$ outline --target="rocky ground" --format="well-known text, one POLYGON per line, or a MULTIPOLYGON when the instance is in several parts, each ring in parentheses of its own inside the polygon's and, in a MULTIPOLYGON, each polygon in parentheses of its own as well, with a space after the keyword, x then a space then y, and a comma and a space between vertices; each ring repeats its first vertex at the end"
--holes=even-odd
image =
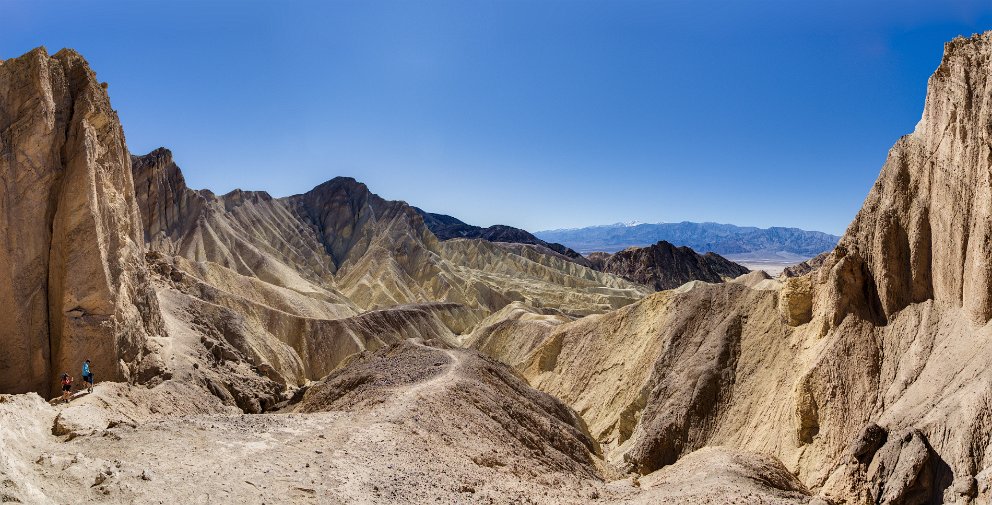
POLYGON ((642 478, 618 475, 605 467, 579 417, 553 397, 530 388, 505 366, 478 353, 435 343, 407 342, 356 357, 353 363, 296 395, 273 413, 249 415, 219 404, 203 392, 170 381, 150 390, 113 383, 98 384, 93 394, 78 393, 69 405, 50 405, 35 395, 0 396, 0 419, 6 428, 0 435, 0 497, 6 502, 41 503, 454 503, 807 503, 810 499, 804 487, 776 461, 728 449, 706 449, 663 471, 642 478))

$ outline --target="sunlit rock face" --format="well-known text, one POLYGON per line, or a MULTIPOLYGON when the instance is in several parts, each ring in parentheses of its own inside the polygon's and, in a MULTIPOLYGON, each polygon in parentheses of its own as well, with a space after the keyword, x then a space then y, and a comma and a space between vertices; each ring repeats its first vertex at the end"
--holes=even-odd
POLYGON ((51 56, 41 47, 21 57, 0 62, 0 217, 0 305, 0 392, 48 391, 61 371, 74 372, 88 358, 106 379, 127 379, 142 355, 146 336, 161 333, 161 319, 143 262, 143 241, 133 189, 129 157, 121 127, 105 91, 84 59, 72 50, 63 50, 51 56))
POLYGON ((986 34, 968 39, 958 38, 946 44, 944 58, 930 79, 923 115, 914 132, 900 139, 890 151, 879 177, 823 273, 838 281, 830 307, 835 323, 852 311, 882 323, 908 305, 930 299, 964 309, 977 324, 992 319, 992 150, 989 143, 992 103, 989 75, 990 36, 986 34), (847 302, 853 297, 864 298, 853 305, 847 302))

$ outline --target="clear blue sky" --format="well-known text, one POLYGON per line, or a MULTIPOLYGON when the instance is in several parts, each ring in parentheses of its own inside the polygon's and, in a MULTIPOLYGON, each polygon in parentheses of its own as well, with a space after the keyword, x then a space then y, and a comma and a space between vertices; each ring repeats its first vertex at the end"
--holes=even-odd
POLYGON ((161 145, 172 149, 191 186, 223 193, 235 188, 268 190, 277 197, 302 192, 336 175, 352 175, 380 194, 481 225, 503 223, 534 230, 629 221, 712 221, 761 226, 784 225, 841 233, 854 216, 895 139, 912 130, 922 111, 927 76, 938 66, 945 40, 992 28, 992 10, 980 2, 934 1, 622 2, 277 2, 25 1, 0 0, 0 58, 15 57, 38 45, 79 49, 109 87, 111 98, 122 119, 131 152, 143 153, 161 145))

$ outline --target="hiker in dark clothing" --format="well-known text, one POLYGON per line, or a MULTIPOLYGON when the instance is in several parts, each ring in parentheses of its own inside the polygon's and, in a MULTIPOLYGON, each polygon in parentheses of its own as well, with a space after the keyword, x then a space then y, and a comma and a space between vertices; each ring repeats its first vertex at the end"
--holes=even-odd
POLYGON ((73 378, 66 372, 64 372, 61 377, 62 393, 61 399, 64 403, 68 403, 71 397, 71 393, 73 378))

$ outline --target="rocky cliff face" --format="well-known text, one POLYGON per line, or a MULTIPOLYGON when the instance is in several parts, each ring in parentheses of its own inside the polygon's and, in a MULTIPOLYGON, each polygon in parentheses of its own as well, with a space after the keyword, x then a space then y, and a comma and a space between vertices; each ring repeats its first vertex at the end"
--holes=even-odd
POLYGON ((964 309, 975 322, 983 323, 992 318, 992 179, 989 175, 992 162, 988 125, 992 116, 988 70, 991 38, 986 34, 968 39, 960 38, 948 43, 940 66, 929 80, 925 109, 913 133, 900 139, 890 152, 876 183, 825 269, 836 284, 829 309, 836 322, 852 311, 882 324, 909 304, 930 300, 964 309), (847 302, 853 297, 859 297, 858 308, 847 302))
POLYGON ((0 220, 0 303, 5 307, 0 316, 0 391, 47 391, 62 370, 77 375, 83 359, 92 359, 96 372, 107 379, 127 379, 143 352, 145 338, 162 330, 157 304, 143 263, 142 236, 134 195, 128 153, 119 121, 93 71, 77 53, 66 49, 50 57, 42 47, 21 57, 0 62, 0 220))
POLYGON ((748 273, 747 268, 724 258, 714 253, 699 254, 688 247, 677 247, 668 242, 661 241, 654 245, 642 248, 629 248, 611 255, 597 254, 589 257, 598 270, 617 275, 632 281, 652 287, 656 290, 672 289, 692 280, 700 280, 708 282, 720 282, 748 273))

